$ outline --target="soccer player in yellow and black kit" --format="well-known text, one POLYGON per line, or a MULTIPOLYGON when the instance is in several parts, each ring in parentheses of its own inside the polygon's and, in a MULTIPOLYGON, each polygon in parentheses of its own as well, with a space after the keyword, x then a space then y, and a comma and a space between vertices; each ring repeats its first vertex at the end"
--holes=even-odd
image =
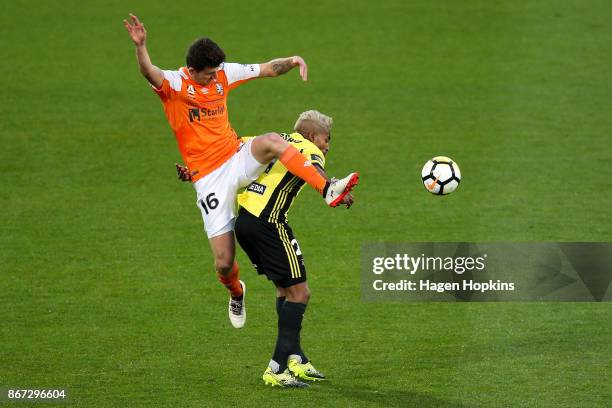
MULTIPOLYGON (((278 333, 275 350, 263 377, 266 384, 294 387, 303 387, 307 384, 299 380, 322 380, 326 377, 314 368, 302 350, 300 344, 300 334, 303 316, 309 299, 310 293, 306 280, 306 270, 303 257, 298 243, 287 220, 287 213, 305 183, 290 173, 279 161, 270 164, 258 179, 250 184, 243 193, 237 197, 241 208, 235 226, 236 240, 247 254, 259 274, 264 274, 277 288, 276 308, 278 313, 278 333)), ((294 127, 296 133, 280 135, 304 155, 324 176, 325 156, 328 150, 332 122, 332 118, 314 110, 301 113, 294 127)), ((348 196, 343 203, 349 207, 352 203, 352 196, 348 196)))
MULTIPOLYGON (((258 273, 266 275, 277 288, 276 308, 278 315, 278 332, 275 350, 268 366, 263 375, 264 382, 273 386, 292 387, 305 387, 308 385, 300 380, 316 381, 325 379, 324 375, 315 369, 302 350, 300 344, 300 334, 303 318, 310 295, 310 291, 306 281, 306 269, 299 245, 287 221, 287 213, 305 182, 291 173, 279 161, 272 161, 256 181, 252 182, 237 199, 241 207, 234 227, 237 241, 249 257, 258 273)), ((324 177, 325 155, 328 151, 332 122, 332 118, 315 110, 310 110, 300 114, 294 127, 296 133, 280 135, 298 150, 324 177)), ((353 198, 349 193, 341 202, 348 208, 353 204, 353 198)), ((184 181, 188 176, 185 168, 177 165, 179 176, 184 181)))

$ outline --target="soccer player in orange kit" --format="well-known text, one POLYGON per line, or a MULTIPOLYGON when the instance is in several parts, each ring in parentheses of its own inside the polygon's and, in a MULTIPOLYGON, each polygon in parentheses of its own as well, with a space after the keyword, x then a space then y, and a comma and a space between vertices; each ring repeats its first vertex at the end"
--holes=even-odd
POLYGON ((281 75, 298 66, 302 80, 307 81, 307 65, 300 56, 275 59, 266 63, 245 65, 225 62, 225 55, 221 48, 209 38, 201 38, 192 43, 187 51, 185 66, 175 70, 163 70, 152 64, 146 46, 147 33, 144 26, 135 15, 130 14, 130 21, 124 19, 124 25, 135 45, 137 58, 141 74, 146 78, 160 98, 168 121, 174 133, 183 159, 190 173, 197 196, 197 204, 202 213, 204 224, 215 261, 215 268, 220 281, 230 292, 228 312, 232 325, 237 328, 243 327, 247 318, 244 299, 245 285, 239 278, 239 270, 235 258, 234 221, 236 217, 235 207, 237 191, 257 179, 271 161, 277 159, 293 174, 306 182, 323 196, 327 204, 333 207, 337 206, 358 182, 359 173, 351 173, 345 178, 328 180, 319 173, 309 160, 277 133, 267 133, 241 143, 228 120, 227 99, 228 92, 251 79, 281 75))

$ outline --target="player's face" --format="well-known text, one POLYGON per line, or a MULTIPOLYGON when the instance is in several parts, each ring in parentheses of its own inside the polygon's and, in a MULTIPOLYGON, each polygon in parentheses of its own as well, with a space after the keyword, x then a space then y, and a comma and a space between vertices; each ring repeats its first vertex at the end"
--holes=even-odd
POLYGON ((315 133, 315 134, 312 141, 325 155, 327 154, 329 150, 330 134, 329 132, 323 132, 321 133, 315 133))
POLYGON ((203 86, 209 85, 212 81, 216 81, 217 77, 217 71, 219 70, 219 66, 215 68, 205 68, 201 71, 197 71, 193 68, 188 68, 190 74, 193 80, 200 85, 205 85, 203 86))

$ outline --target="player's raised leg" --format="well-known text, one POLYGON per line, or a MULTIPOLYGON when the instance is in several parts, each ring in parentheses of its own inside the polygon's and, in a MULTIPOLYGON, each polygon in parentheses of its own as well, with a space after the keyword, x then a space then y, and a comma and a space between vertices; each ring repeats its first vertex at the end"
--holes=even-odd
POLYGON ((235 258, 235 240, 233 231, 229 231, 210 238, 209 241, 215 261, 215 268, 219 281, 230 291, 230 298, 228 308, 228 313, 230 321, 235 328, 242 328, 246 321, 245 292, 246 290, 244 282, 239 279, 239 268, 235 258))
POLYGON ((255 159, 261 163, 268 163, 275 158, 278 158, 289 171, 296 176, 302 179, 322 195, 328 205, 335 207, 340 204, 346 195, 357 185, 359 177, 359 173, 352 173, 342 179, 337 179, 327 180, 308 159, 304 156, 293 146, 286 141, 277 133, 268 133, 263 135, 256 137, 251 144, 251 151, 255 159))

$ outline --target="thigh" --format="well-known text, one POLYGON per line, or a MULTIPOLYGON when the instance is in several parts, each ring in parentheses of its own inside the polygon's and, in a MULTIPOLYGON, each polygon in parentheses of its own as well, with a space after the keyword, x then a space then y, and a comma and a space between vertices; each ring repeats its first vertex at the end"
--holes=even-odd
POLYGON ((216 170, 197 181, 194 185, 197 195, 196 204, 201 212, 206 232, 209 239, 233 230, 233 222, 236 216, 237 178, 232 175, 232 159, 216 170))
POLYGON ((236 154, 237 160, 235 170, 238 181, 238 188, 244 187, 254 181, 263 173, 267 166, 267 163, 261 164, 254 156, 252 150, 252 145, 255 139, 249 139, 240 149, 236 154))
POLYGON ((264 274, 264 270, 262 262, 261 263, 260 253, 256 243, 258 239, 259 229, 257 224, 253 220, 254 216, 247 215, 246 211, 242 210, 241 209, 235 223, 235 236, 238 243, 245 253, 246 253, 258 274, 264 274))
POLYGON ((281 287, 286 288, 305 282, 306 282, 306 270, 303 256, 298 242, 294 235, 292 230, 288 224, 284 223, 274 223, 275 227, 280 240, 284 249, 283 264, 287 264, 291 272, 289 277, 278 282, 281 287))
POLYGON ((258 273, 264 274, 278 286, 284 288, 306 281, 306 272, 301 254, 295 240, 295 246, 291 243, 293 235, 289 227, 285 224, 273 224, 262 220, 241 209, 236 225, 236 236, 238 241, 255 265, 258 273))

